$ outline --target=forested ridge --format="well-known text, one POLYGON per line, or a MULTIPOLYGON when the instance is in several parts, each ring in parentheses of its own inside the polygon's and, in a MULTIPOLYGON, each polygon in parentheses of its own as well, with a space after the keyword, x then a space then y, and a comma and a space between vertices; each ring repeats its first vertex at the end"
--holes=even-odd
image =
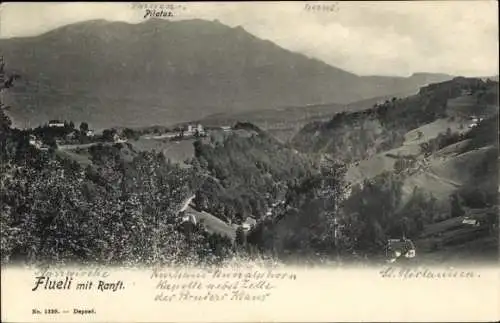
POLYGON ((314 167, 314 162, 306 156, 298 154, 251 124, 236 124, 234 133, 224 138, 213 138, 205 143, 199 141, 195 142, 195 159, 193 164, 207 173, 209 177, 201 186, 195 200, 198 205, 218 215, 224 215, 226 219, 235 222, 239 222, 247 216, 261 218, 272 203, 282 199, 288 188, 302 178, 309 176, 316 171, 314 167))
POLYGON ((345 161, 352 162, 370 157, 377 153, 401 146, 404 141, 404 134, 411 130, 440 118, 444 118, 448 116, 447 100, 460 96, 463 90, 468 90, 479 92, 478 101, 483 104, 495 104, 496 98, 495 91, 491 89, 498 83, 477 79, 457 78, 452 80, 422 88, 418 94, 405 98, 395 98, 376 104, 370 109, 350 113, 344 112, 336 114, 329 122, 317 122, 306 125, 291 141, 293 146, 300 151, 312 153, 330 153, 345 161))

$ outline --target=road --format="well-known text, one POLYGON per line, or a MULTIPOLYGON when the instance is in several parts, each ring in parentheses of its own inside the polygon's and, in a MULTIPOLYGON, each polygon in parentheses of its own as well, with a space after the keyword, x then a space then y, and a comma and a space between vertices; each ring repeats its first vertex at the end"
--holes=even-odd
POLYGON ((65 145, 58 145, 58 149, 65 150, 74 150, 79 148, 81 149, 88 148, 95 145, 99 144, 106 145, 112 145, 116 143, 114 142, 91 142, 93 143, 83 144, 65 145))

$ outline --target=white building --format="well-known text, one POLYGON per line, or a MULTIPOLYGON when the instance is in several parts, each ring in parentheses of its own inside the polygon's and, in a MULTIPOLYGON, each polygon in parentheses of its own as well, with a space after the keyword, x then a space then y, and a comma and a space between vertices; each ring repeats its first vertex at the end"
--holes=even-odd
POLYGON ((182 222, 185 223, 190 223, 194 225, 197 225, 197 220, 194 214, 185 214, 182 218, 182 222))
POLYGON ((255 227, 257 223, 257 222, 254 218, 250 217, 247 217, 245 221, 243 222, 242 227, 244 231, 249 231, 255 227))
POLYGON ((199 124, 195 125, 189 124, 185 126, 184 129, 183 135, 187 137, 191 136, 195 136, 196 134, 200 135, 204 135, 205 133, 205 131, 203 125, 199 124))
POLYGON ((198 124, 197 123, 196 132, 199 136, 205 136, 206 134, 206 132, 202 124, 198 124))
POLYGON ((115 134, 114 133, 113 140, 116 143, 123 143, 127 141, 127 139, 120 136, 121 135, 115 134))
POLYGON ((409 239, 403 238, 401 239, 389 239, 387 243, 386 250, 386 254, 388 262, 393 262, 397 261, 399 257, 410 258, 416 258, 416 249, 414 243, 409 239))
POLYGON ((478 220, 476 219, 471 218, 467 217, 463 219, 462 224, 464 224, 474 226, 480 226, 480 224, 478 220))
POLYGON ((58 120, 50 120, 48 124, 49 127, 63 127, 65 126, 64 122, 62 122, 58 120))
POLYGON ((30 135, 29 144, 33 146, 38 149, 40 149, 42 146, 42 141, 35 136, 34 135, 30 135))

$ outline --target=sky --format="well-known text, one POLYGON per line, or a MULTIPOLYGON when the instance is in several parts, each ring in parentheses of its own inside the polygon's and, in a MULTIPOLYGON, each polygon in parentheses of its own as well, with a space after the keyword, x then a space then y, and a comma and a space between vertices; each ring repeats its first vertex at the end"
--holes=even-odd
MULTIPOLYGON (((476 0, 462 1, 360 2, 297 2, 183 3, 183 8, 173 10, 174 17, 165 19, 199 19, 215 20, 232 27, 239 25, 249 32, 260 38, 269 40, 284 48, 316 58, 332 65, 360 75, 389 75, 408 76, 413 73, 426 72, 468 76, 484 76, 497 75, 499 67, 498 12, 496 1, 476 0), (320 5, 319 9, 311 9, 312 4, 320 5)), ((132 3, 86 3, 82 2, 64 3, 3 3, 0 7, 0 38, 35 36, 61 26, 92 19, 101 19, 139 23, 145 20, 145 9, 134 7, 132 3)))

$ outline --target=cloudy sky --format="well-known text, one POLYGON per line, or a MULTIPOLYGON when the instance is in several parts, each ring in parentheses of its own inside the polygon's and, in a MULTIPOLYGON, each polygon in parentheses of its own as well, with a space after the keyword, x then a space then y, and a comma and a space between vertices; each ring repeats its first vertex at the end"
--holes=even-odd
MULTIPOLYGON (((496 1, 471 0, 467 1, 366 2, 326 2, 331 10, 308 10, 305 3, 295 2, 267 3, 184 3, 185 10, 174 10, 175 19, 186 19, 199 18, 219 21, 230 26, 240 25, 249 32, 261 38, 270 40, 287 49, 299 52, 360 75, 397 75, 406 76, 416 72, 432 72, 471 76, 498 75, 498 14, 496 1)), ((133 7, 132 3, 3 3, 0 8, 0 38, 33 36, 67 24, 92 19, 116 20, 137 23, 144 21, 145 10, 133 7)))

